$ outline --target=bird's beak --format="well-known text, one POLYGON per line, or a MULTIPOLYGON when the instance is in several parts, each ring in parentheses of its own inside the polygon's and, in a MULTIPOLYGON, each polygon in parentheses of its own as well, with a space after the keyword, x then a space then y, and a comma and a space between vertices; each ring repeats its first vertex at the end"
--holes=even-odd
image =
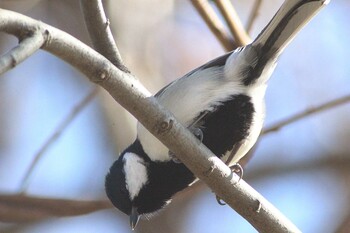
POLYGON ((134 230, 135 229, 140 217, 137 211, 136 207, 132 207, 131 213, 130 216, 130 225, 132 230, 134 230))

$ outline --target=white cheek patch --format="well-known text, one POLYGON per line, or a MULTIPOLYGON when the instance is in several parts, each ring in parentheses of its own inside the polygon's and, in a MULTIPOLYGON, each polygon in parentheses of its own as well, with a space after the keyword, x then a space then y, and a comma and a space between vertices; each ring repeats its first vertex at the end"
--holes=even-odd
POLYGON ((129 192, 130 200, 133 200, 139 193, 142 187, 147 183, 148 179, 147 170, 144 160, 135 154, 133 153, 125 153, 123 160, 124 162, 124 169, 126 182, 126 186, 129 192))

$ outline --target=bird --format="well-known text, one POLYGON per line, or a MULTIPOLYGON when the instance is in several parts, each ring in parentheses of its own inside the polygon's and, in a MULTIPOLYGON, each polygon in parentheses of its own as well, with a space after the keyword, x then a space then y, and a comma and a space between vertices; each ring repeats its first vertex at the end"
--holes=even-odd
MULTIPOLYGON (((265 102, 264 97, 268 81, 276 66, 278 57, 297 34, 329 0, 286 0, 272 19, 252 43, 236 49, 213 60, 191 71, 182 77, 170 83, 154 95, 155 99, 163 106, 174 115, 177 120, 191 131, 198 139, 202 143, 218 157, 230 165, 238 164, 239 160, 252 148, 261 132, 265 116, 265 102)), ((136 139, 120 155, 110 168, 105 180, 105 187, 107 196, 115 207, 130 217, 130 227, 134 230, 141 216, 147 218, 151 217, 161 210, 171 202, 175 194, 190 186, 198 180, 192 172, 165 146, 138 121, 136 139)))

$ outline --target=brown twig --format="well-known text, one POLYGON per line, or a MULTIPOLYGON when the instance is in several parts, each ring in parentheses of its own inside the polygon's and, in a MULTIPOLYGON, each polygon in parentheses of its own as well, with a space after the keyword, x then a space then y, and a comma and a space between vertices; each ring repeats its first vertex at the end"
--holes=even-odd
POLYGON ((102 2, 101 0, 80 0, 82 8, 86 26, 95 49, 113 63, 117 67, 125 72, 130 73, 129 69, 125 66, 123 62, 118 48, 113 37, 110 27, 109 22, 105 14, 102 2))
POLYGON ((193 5, 198 12, 209 28, 219 41, 225 49, 226 51, 230 51, 233 50, 239 46, 236 43, 226 31, 224 26, 218 17, 213 9, 207 1, 208 0, 191 0, 192 5, 193 5))
POLYGON ((239 47, 244 46, 250 43, 251 42, 251 38, 249 36, 246 32, 236 11, 230 0, 217 0, 213 2, 215 2, 224 18, 231 32, 234 37, 236 43, 239 47))
POLYGON ((330 101, 315 107, 306 110, 291 116, 286 119, 276 123, 271 126, 267 127, 263 130, 262 135, 264 135, 272 132, 277 131, 283 127, 290 124, 309 116, 318 113, 322 111, 328 110, 330 109, 346 103, 350 102, 350 95, 349 95, 330 101))
POLYGON ((58 126, 57 128, 49 138, 42 145, 42 146, 39 150, 35 155, 29 167, 25 173, 21 182, 20 191, 23 194, 26 190, 29 184, 29 181, 32 173, 34 169, 40 160, 48 149, 61 135, 64 131, 69 125, 76 117, 81 111, 86 106, 90 103, 93 98, 97 95, 99 87, 96 87, 88 93, 71 111, 63 120, 58 126))
POLYGON ((0 222, 24 222, 31 221, 40 220, 51 217, 63 217, 83 215, 103 209, 112 208, 112 204, 108 201, 104 200, 96 201, 85 201, 77 200, 57 199, 43 198, 31 196, 19 195, 0 195, 0 222))
POLYGON ((261 7, 262 0, 255 0, 253 7, 250 13, 249 17, 247 21, 246 30, 248 34, 251 34, 252 27, 258 15, 260 7, 261 7))

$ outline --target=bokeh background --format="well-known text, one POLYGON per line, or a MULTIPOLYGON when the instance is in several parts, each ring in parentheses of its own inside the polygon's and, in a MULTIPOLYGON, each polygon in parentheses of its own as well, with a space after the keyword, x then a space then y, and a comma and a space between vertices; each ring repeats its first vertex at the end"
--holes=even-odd
MULTIPOLYGON (((343 224, 350 223, 350 104, 348 103, 301 120, 272 133, 262 136, 251 159, 245 168, 245 180, 272 203, 304 232, 350 232, 343 224)), ((61 60, 43 51, 39 51, 26 61, 0 77, 0 194, 16 194, 20 191, 23 178, 35 155, 64 119, 72 110, 94 87, 85 77, 61 60)), ((164 85, 209 60, 224 53, 223 49, 191 5, 190 1, 180 0, 146 0, 140 1, 117 0, 105 2, 112 28, 125 63, 153 94, 164 85)), ((26 191, 29 196, 83 200, 106 200, 104 189, 104 176, 120 151, 135 138, 135 120, 101 89, 98 95, 84 108, 39 161, 30 177, 26 191)), ((291 115, 318 105, 350 94, 349 40, 350 36, 350 2, 346 0, 333 1, 317 15, 289 46, 281 57, 266 94, 267 111, 266 126, 271 125, 291 115)), ((179 194, 171 205, 149 221, 141 221, 136 231, 141 233, 156 232, 181 233, 200 232, 256 232, 249 224, 229 207, 218 205, 212 192, 204 184, 199 184, 189 191, 179 194)), ((130 232, 128 218, 114 209, 108 209, 81 216, 60 218, 47 218, 33 222, 0 223, 0 233, 69 232, 130 232)), ((19 12, 64 30, 86 43, 91 44, 86 31, 78 0, 0 0, 0 7, 19 12)), ((251 32, 252 39, 261 31, 282 3, 282 0, 264 0, 251 32)), ((237 12, 245 25, 254 0, 239 0, 234 2, 237 12)), ((0 53, 4 53, 17 43, 16 38, 0 33, 0 53)))

